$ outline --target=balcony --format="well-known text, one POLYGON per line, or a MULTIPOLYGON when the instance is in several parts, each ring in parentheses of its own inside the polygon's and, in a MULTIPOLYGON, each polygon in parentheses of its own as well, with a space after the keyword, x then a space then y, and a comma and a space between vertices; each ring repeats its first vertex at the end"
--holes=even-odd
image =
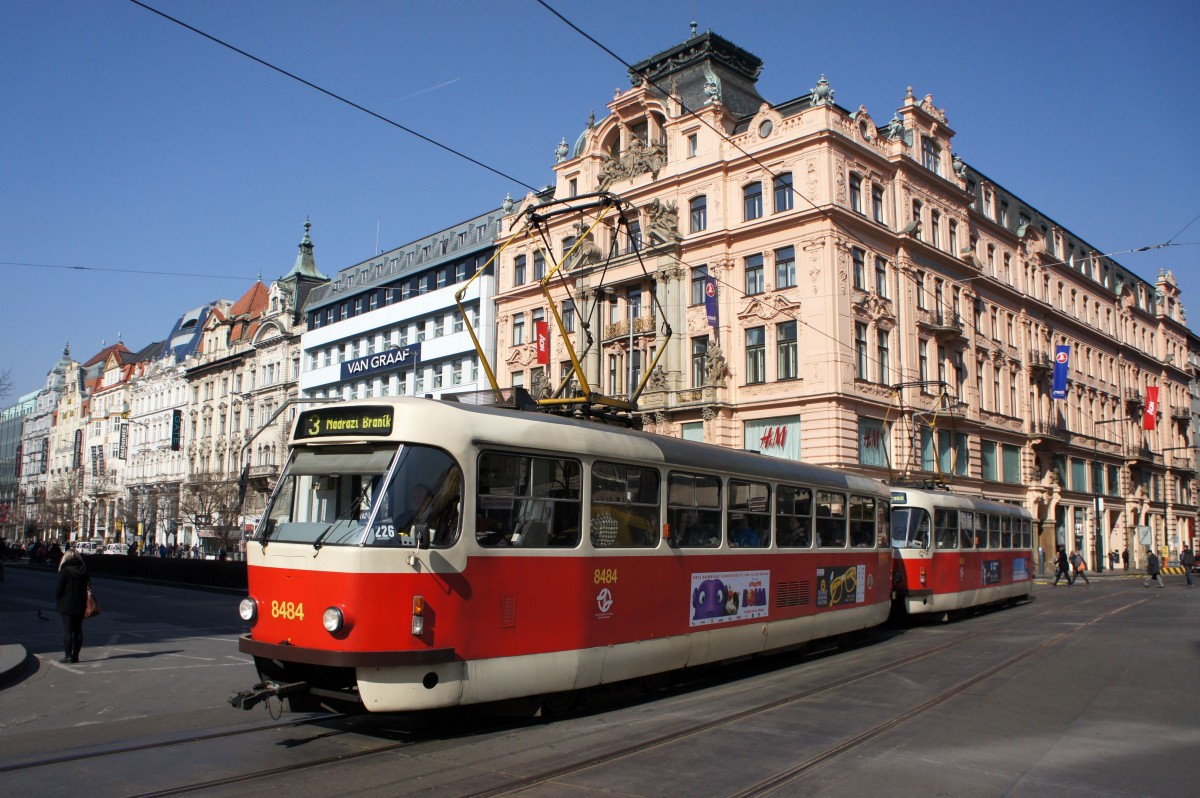
MULTIPOLYGON (((1039 421, 1032 423, 1031 438, 1040 439, 1040 443, 1068 443, 1071 439, 1071 432, 1065 425, 1058 422, 1039 421)), ((1034 445, 1038 444, 1039 440, 1033 440, 1034 445)))
POLYGON ((1162 466, 1164 462, 1164 455, 1154 451, 1148 446, 1142 445, 1137 447, 1131 447, 1126 456, 1127 463, 1130 465, 1155 465, 1162 466))
POLYGON ((917 309, 917 320, 918 326, 932 333, 936 336, 944 338, 964 337, 964 326, 961 316, 956 313, 948 313, 940 310, 934 311, 927 309, 917 309))
POLYGON ((1047 353, 1037 350, 1028 350, 1028 361, 1030 370, 1034 372, 1042 371, 1043 372, 1049 372, 1053 370, 1053 362, 1051 357, 1047 353))

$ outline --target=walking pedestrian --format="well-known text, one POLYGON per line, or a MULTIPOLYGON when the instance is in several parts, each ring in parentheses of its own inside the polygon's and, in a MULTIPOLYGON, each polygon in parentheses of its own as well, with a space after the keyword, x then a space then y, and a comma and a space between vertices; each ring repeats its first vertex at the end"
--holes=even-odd
POLYGON ((1125 547, 1122 553, 1123 568, 1126 573, 1129 569, 1129 552, 1128 547, 1125 547))
POLYGON ((1165 587, 1161 577, 1160 561, 1157 555, 1152 549, 1147 549, 1147 557, 1146 576, 1144 580, 1144 587, 1149 587, 1151 580, 1157 581, 1159 588, 1165 587))
POLYGON ((1073 570, 1073 578, 1076 579, 1082 578, 1087 585, 1091 585, 1086 573, 1086 563, 1078 551, 1073 551, 1069 560, 1073 570))
POLYGON ((1192 572, 1195 562, 1195 556, 1191 549, 1185 544, 1180 556, 1180 563, 1184 568, 1186 580, 1186 584, 1189 588, 1194 586, 1192 572))
POLYGON ((1058 544, 1055 562, 1055 579, 1053 584, 1057 586, 1060 578, 1065 578, 1069 587, 1073 585, 1073 580, 1064 546, 1058 544))
POLYGON ((83 640, 82 628, 90 581, 85 562, 76 549, 72 548, 66 551, 59 566, 59 576, 56 588, 56 608, 62 617, 64 633, 64 663, 77 663, 83 640))

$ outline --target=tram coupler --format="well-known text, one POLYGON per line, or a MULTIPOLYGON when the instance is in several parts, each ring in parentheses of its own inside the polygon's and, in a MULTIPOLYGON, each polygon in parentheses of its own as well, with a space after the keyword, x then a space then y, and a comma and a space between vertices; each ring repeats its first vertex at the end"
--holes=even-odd
POLYGON ((268 680, 253 686, 251 690, 240 691, 228 699, 229 703, 236 708, 249 709, 273 696, 281 699, 290 694, 308 691, 310 686, 307 682, 300 682, 281 684, 268 680))

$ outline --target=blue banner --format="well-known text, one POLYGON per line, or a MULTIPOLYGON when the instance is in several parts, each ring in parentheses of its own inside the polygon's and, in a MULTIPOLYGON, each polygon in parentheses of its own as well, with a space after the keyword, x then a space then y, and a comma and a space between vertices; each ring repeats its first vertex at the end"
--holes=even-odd
POLYGON ((719 326, 719 319, 717 295, 716 282, 715 278, 711 276, 706 276, 704 284, 705 304, 706 308, 708 325, 715 328, 719 326))
POLYGON ((1060 345, 1055 348, 1052 394, 1052 400, 1066 400, 1070 350, 1070 345, 1060 345))
POLYGON ((390 349, 383 352, 343 362, 340 370, 342 382, 348 380, 398 368, 416 365, 421 359, 421 346, 419 342, 397 349, 390 349))

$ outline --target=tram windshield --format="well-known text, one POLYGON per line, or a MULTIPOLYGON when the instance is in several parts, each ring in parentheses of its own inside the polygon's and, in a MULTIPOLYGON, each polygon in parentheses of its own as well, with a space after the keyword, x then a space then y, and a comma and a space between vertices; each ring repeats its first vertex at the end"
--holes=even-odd
POLYGON ((891 513, 891 545, 896 548, 929 548, 931 539, 931 528, 929 514, 923 509, 911 507, 893 507, 891 513))
POLYGON ((309 543, 318 549, 326 545, 416 546, 420 545, 447 546, 457 538, 462 485, 461 471, 448 454, 429 446, 324 446, 298 449, 285 470, 279 486, 255 539, 262 541, 309 543))

